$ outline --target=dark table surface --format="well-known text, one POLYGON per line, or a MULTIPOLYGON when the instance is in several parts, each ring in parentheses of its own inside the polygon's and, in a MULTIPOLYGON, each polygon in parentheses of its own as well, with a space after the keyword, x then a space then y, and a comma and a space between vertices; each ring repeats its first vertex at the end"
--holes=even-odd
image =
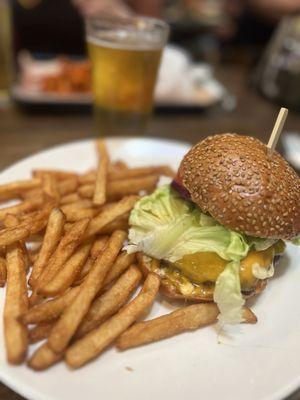
MULTIPOLYGON (((195 143, 207 135, 222 132, 237 132, 243 134, 256 136, 267 142, 280 106, 271 103, 260 96, 249 86, 249 68, 233 66, 223 66, 216 71, 218 77, 237 98, 237 107, 232 111, 228 112, 216 107, 204 113, 200 112, 186 113, 181 112, 163 113, 156 114, 151 122, 148 136, 155 137, 163 137, 188 141, 195 143)), ((71 141, 93 137, 97 137, 97 133, 90 115, 77 113, 67 114, 63 113, 25 114, 16 108, 12 107, 7 109, 0 109, 0 170, 22 158, 55 145, 71 141)), ((297 132, 300 128, 300 114, 290 112, 284 129, 297 132)), ((24 399, 12 391, 0 383, 0 400, 19 400, 24 399)), ((300 400, 300 392, 290 396, 289 400, 300 400)))

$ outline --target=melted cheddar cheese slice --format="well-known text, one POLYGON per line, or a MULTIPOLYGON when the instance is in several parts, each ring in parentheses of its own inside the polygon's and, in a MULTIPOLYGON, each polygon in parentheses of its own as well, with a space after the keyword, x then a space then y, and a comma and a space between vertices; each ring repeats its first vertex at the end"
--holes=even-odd
MULTIPOLYGON (((180 260, 176 262, 175 267, 182 272, 183 275, 191 281, 197 284, 208 283, 214 283, 220 274, 225 268, 225 267, 228 262, 220 257, 215 253, 209 252, 201 252, 193 254, 187 255, 180 260)), ((240 279, 242 290, 252 289, 258 279, 253 274, 252 267, 256 264, 263 268, 269 268, 269 267, 273 261, 275 254, 280 253, 284 250, 284 246, 277 244, 263 251, 259 251, 251 250, 246 257, 240 263, 240 279)))

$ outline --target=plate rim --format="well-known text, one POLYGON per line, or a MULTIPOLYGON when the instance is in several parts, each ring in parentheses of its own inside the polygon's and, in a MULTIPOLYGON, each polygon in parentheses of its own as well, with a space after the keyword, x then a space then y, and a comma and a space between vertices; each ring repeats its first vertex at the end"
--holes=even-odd
MULTIPOLYGON (((0 368, 0 381, 10 389, 29 400, 54 400, 54 398, 48 394, 43 393, 28 384, 29 385, 18 385, 15 379, 9 374, 8 370, 4 370, 0 368)), ((91 144, 101 137, 95 137, 93 138, 88 138, 71 141, 66 142, 51 146, 39 151, 34 152, 23 158, 19 159, 15 162, 0 170, 0 177, 11 169, 18 166, 20 163, 27 162, 32 158, 45 153, 61 149, 67 146, 77 144, 91 144)), ((191 147, 191 143, 174 139, 170 139, 161 137, 139 136, 117 136, 113 137, 105 137, 102 139, 111 141, 126 140, 143 140, 157 142, 182 146, 191 147)), ((287 399, 298 391, 300 390, 300 376, 298 377, 283 388, 278 390, 272 394, 267 395, 262 399, 267 400, 276 400, 287 399)), ((11 368, 18 368, 18 366, 8 366, 11 368)), ((48 372, 40 372, 41 375, 48 372)), ((25 366, 23 365, 19 367, 25 366)))
POLYGON ((91 144, 99 139, 111 141, 126 140, 136 140, 157 141, 163 143, 186 146, 187 148, 191 148, 192 144, 188 142, 174 139, 170 139, 162 137, 138 136, 124 136, 102 137, 91 137, 83 139, 73 140, 75 141, 69 141, 54 145, 48 147, 44 149, 39 151, 35 151, 32 153, 22 158, 18 159, 13 163, 7 166, 0 170, 0 178, 1 180, 1 175, 7 173, 11 168, 16 167, 21 163, 28 161, 30 158, 53 151, 58 150, 64 147, 69 145, 82 144, 91 144))

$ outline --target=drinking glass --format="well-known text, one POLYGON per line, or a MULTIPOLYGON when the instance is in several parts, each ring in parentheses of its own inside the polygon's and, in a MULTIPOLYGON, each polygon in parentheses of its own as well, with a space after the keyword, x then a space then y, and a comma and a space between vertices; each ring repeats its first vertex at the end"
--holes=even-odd
POLYGON ((92 84, 94 103, 94 111, 97 127, 100 135, 139 135, 145 133, 147 125, 153 106, 153 97, 162 51, 168 37, 169 27, 164 21, 140 16, 127 18, 111 17, 88 18, 86 22, 86 30, 88 50, 92 65, 92 84))

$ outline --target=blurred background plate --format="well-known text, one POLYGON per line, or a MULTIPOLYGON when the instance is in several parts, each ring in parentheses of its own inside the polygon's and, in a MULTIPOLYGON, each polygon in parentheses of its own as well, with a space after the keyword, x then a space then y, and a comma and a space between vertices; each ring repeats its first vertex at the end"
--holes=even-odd
MULTIPOLYGON (((89 61, 83 57, 69 56, 56 56, 49 54, 31 54, 26 51, 21 51, 18 58, 19 71, 16 82, 12 87, 11 91, 13 99, 23 104, 76 105, 92 105, 90 66, 89 61)), ((189 53, 178 46, 167 46, 163 54, 155 95, 155 106, 159 108, 196 108, 205 109, 222 101, 227 94, 227 92, 222 84, 214 78, 212 67, 205 63, 194 63, 189 53)))

